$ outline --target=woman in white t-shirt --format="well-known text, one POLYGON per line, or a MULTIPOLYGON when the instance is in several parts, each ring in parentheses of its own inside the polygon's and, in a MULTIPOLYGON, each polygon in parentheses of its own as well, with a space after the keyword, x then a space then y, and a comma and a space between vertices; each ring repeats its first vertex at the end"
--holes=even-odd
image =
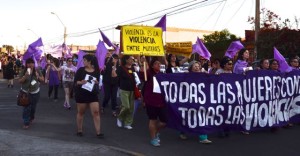
POLYGON ((68 58, 67 60, 67 64, 63 66, 60 67, 59 71, 61 72, 62 76, 62 80, 65 93, 65 98, 64 107, 68 109, 71 109, 70 100, 70 91, 73 87, 74 77, 76 72, 76 68, 72 63, 72 58, 68 58))

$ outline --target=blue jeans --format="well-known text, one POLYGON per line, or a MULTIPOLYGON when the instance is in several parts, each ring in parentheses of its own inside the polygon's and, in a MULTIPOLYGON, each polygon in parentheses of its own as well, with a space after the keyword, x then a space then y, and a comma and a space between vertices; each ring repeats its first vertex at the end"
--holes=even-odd
POLYGON ((22 117, 23 119, 24 125, 28 126, 31 123, 29 122, 35 118, 35 116, 36 106, 39 100, 40 96, 40 92, 33 94, 29 94, 30 96, 30 104, 27 106, 23 108, 23 113, 22 117))

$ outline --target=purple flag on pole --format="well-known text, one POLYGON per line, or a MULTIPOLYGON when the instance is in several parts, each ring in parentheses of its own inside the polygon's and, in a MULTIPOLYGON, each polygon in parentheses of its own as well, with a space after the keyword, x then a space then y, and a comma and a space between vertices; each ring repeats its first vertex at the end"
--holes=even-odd
POLYGON ((43 43, 41 38, 40 38, 34 42, 30 44, 27 50, 23 56, 23 60, 25 60, 29 58, 30 58, 34 53, 36 58, 38 61, 40 57, 42 53, 43 52, 39 49, 37 48, 44 45, 43 44, 43 43))
POLYGON ((197 53, 204 58, 208 60, 210 60, 211 54, 207 49, 203 43, 199 38, 198 36, 197 39, 196 44, 193 45, 193 53, 197 52, 195 53, 197 53))
POLYGON ((231 58, 235 58, 234 57, 238 51, 244 48, 244 47, 240 41, 233 41, 230 45, 226 52, 225 51, 225 56, 227 56, 231 58))
POLYGON ((161 27, 163 31, 166 31, 166 16, 165 14, 155 26, 156 27, 161 27))
POLYGON ((103 32, 99 29, 100 32, 103 40, 109 47, 115 47, 115 46, 103 32))
POLYGON ((98 61, 98 64, 100 69, 104 69, 105 62, 105 58, 108 51, 106 47, 105 46, 103 41, 99 40, 97 47, 97 49, 95 55, 98 61))
POLYGON ((278 50, 274 47, 274 59, 278 60, 279 64, 279 70, 282 72, 288 72, 292 70, 292 69, 288 64, 285 59, 278 50))
POLYGON ((83 57, 85 54, 86 53, 81 50, 79 50, 77 64, 77 70, 81 67, 85 66, 83 64, 83 57))
POLYGON ((63 42, 62 46, 64 54, 64 58, 71 58, 72 56, 70 48, 64 43, 63 42))

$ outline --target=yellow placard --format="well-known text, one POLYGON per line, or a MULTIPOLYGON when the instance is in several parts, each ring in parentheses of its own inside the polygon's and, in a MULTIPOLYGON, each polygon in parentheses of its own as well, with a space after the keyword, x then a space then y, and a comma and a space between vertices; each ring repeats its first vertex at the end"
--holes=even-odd
POLYGON ((164 50, 162 36, 162 29, 157 27, 141 26, 122 26, 121 31, 121 38, 122 50, 124 53, 124 55, 136 55, 155 56, 164 56, 164 50))

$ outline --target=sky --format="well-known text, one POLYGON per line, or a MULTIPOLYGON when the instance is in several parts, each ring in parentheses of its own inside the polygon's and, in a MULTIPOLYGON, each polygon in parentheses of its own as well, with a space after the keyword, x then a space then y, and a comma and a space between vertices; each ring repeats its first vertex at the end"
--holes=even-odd
MULTIPOLYGON (((118 42, 120 32, 112 28, 119 23, 124 24, 131 24, 135 22, 146 21, 138 24, 151 26, 155 25, 164 14, 167 14, 167 27, 190 28, 194 29, 220 31, 227 28, 231 33, 243 38, 244 36, 244 30, 249 30, 254 27, 247 22, 248 16, 255 16, 255 0, 174 0, 170 1, 166 0, 0 0, 0 18, 1 22, 0 31, 0 46, 5 45, 12 45, 18 49, 22 48, 35 41, 38 37, 42 37, 44 44, 63 44, 63 39, 64 27, 66 27, 68 36, 66 40, 66 44, 83 45, 96 45, 101 37, 97 31, 99 27, 112 41, 118 42), (187 11, 169 13, 173 10, 182 6, 192 5, 187 11), (81 35, 87 32, 95 32, 88 35, 81 35), (128 21, 135 18, 137 20, 128 21), (173 7, 173 9, 167 9, 173 7), (153 19, 149 21, 146 20, 153 19)), ((300 20, 299 0, 260 0, 261 8, 265 8, 274 12, 284 19, 287 18, 292 19, 296 16, 300 20)))

